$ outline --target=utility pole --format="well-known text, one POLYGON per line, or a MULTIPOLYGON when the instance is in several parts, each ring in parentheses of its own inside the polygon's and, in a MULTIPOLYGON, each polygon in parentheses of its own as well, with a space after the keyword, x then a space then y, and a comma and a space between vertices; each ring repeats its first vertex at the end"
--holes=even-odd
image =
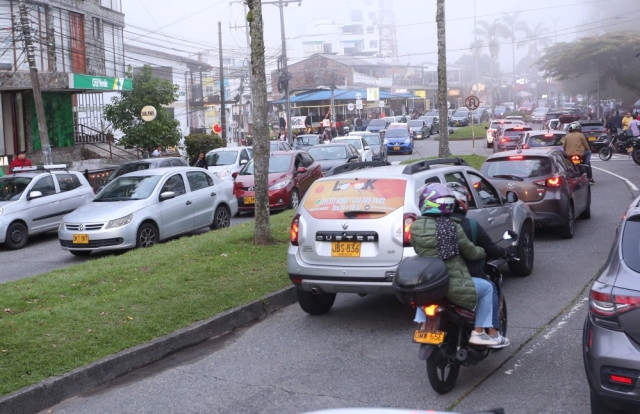
POLYGON ((287 134, 289 143, 293 143, 292 137, 290 100, 289 81, 291 76, 288 71, 287 61, 285 32, 283 8, 284 6, 288 6, 289 3, 297 2, 299 7, 301 4, 301 0, 279 0, 271 2, 264 2, 261 4, 271 4, 278 5, 280 16, 282 46, 282 53, 281 57, 282 65, 282 71, 280 74, 280 79, 284 86, 285 100, 285 107, 287 130, 287 134))
POLYGON ((52 164, 53 162, 45 115, 43 102, 35 59, 34 48, 32 41, 30 29, 30 23, 27 9, 24 0, 19 0, 20 19, 24 38, 25 47, 27 54, 27 58, 29 65, 30 73, 39 131, 41 147, 45 164, 52 164))
POLYGON ((221 114, 221 125, 222 129, 221 134, 222 139, 225 145, 227 144, 226 139, 226 106, 224 94, 224 76, 222 42, 221 22, 218 22, 219 36, 219 68, 220 74, 219 78, 220 86, 220 92, 221 114))
MULTIPOLYGON (((244 27, 245 29, 246 35, 248 62, 249 90, 250 96, 248 104, 248 115, 253 115, 253 94, 252 87, 253 83, 252 80, 251 57, 250 25, 246 24, 242 26, 234 26, 230 28, 236 29, 244 27)), ((241 2, 243 4, 244 16, 247 17, 247 6, 246 1, 239 1, 231 1, 230 4, 241 2)), ((249 127, 251 120, 251 116, 247 116, 247 123, 249 127)), ((248 128, 245 136, 249 134, 251 128, 248 128)), ((244 129, 244 119, 242 124, 244 129)), ((243 67, 244 69, 244 62, 243 67)))

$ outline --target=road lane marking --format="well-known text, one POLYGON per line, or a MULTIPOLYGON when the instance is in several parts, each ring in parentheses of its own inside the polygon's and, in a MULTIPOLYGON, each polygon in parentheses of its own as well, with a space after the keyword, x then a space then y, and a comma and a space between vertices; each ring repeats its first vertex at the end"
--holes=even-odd
POLYGON ((638 191, 638 189, 631 181, 624 177, 604 169, 592 166, 592 168, 604 172, 622 180, 634 191, 638 191))

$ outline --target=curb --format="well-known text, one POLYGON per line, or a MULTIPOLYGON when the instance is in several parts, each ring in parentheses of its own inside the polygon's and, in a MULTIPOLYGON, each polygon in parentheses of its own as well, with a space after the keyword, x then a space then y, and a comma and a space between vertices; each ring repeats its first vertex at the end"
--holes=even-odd
POLYGON ((283 308, 296 302, 295 287, 290 286, 267 295, 261 299, 229 310, 204 321, 198 322, 167 335, 107 357, 58 377, 48 378, 38 383, 14 392, 0 399, 0 413, 36 413, 53 406, 64 400, 162 359, 176 352, 244 326, 251 322, 262 319, 283 308))

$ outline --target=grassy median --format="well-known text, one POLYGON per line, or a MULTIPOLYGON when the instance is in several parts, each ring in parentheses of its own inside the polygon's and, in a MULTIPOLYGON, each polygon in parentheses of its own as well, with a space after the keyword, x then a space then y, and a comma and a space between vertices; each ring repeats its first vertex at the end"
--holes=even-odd
MULTIPOLYGON (((454 140, 459 139, 472 139, 472 126, 467 126, 465 127, 461 127, 457 129, 451 134, 449 134, 449 138, 454 140)), ((485 127, 489 126, 488 122, 478 124, 473 124, 473 133, 475 133, 475 139, 486 139, 486 131, 485 127)))
POLYGON ((74 369, 208 318, 231 308, 254 301, 290 284, 286 270, 286 253, 293 210, 271 216, 274 244, 267 246, 253 245, 253 222, 167 242, 148 249, 140 249, 99 258, 74 266, 0 285, 0 302, 2 306, 0 317, 0 395, 4 395, 49 377, 61 375, 74 369))

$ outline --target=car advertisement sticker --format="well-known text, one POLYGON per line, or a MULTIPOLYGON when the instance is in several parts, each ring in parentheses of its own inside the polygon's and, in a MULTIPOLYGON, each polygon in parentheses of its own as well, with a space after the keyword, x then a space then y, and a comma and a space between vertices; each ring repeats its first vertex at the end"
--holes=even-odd
POLYGON ((314 218, 323 219, 365 218, 370 219, 381 218, 403 206, 405 197, 406 180, 393 179, 334 179, 336 180, 316 181, 309 190, 303 206, 314 218))

